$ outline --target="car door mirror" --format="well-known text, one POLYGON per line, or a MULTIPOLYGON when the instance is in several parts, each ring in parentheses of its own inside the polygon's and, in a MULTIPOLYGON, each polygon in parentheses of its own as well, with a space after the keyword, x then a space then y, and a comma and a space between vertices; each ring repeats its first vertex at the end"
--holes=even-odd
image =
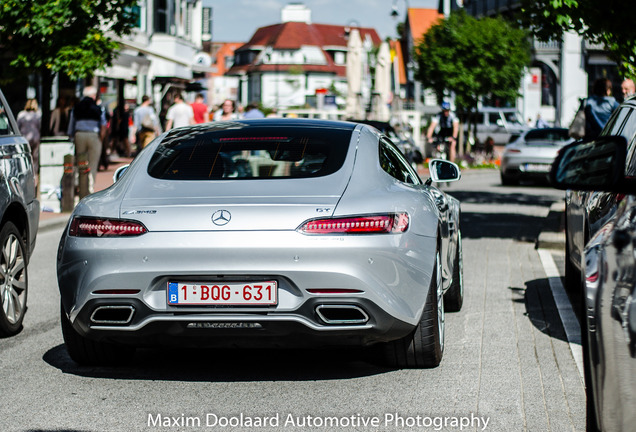
POLYGON ((121 178, 130 165, 128 164, 117 168, 113 175, 113 182, 115 182, 121 178))
POLYGON ((588 190, 611 192, 617 192, 633 190, 635 180, 625 178, 626 142, 625 137, 617 136, 605 136, 590 142, 577 142, 563 147, 558 154, 552 166, 550 177, 553 186, 559 189, 588 190))
POLYGON ((461 177, 461 173, 458 166, 456 164, 446 160, 440 159, 434 159, 429 162, 429 171, 431 180, 435 182, 450 182, 459 180, 461 177))

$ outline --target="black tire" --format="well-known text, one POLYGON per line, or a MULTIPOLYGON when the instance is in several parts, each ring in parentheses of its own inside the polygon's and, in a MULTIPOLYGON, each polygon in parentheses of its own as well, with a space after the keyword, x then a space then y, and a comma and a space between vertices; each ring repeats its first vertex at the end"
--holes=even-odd
POLYGON ((445 310, 451 312, 457 312, 461 310, 463 303, 464 292, 463 281, 463 260, 462 245, 461 232, 459 232, 458 237, 457 250, 454 262, 452 279, 450 287, 444 295, 445 310))
POLYGON ((513 177, 501 173, 500 176, 502 185, 507 186, 519 185, 519 180, 513 177))
POLYGON ((589 331, 588 330, 587 322, 586 322, 583 329, 583 334, 581 335, 583 356, 584 377, 586 398, 586 432, 601 432, 597 425, 596 404, 594 394, 594 388, 591 368, 592 368, 595 362, 592 354, 589 331))
POLYGON ((80 365, 89 366, 114 366, 124 364, 130 361, 134 355, 135 351, 134 347, 99 341, 94 340, 84 337, 75 331, 64 311, 63 307, 61 307, 61 324, 63 337, 68 353, 72 360, 80 365))
POLYGON ((6 222, 0 231, 0 336, 11 336, 17 334, 22 328, 23 319, 27 309, 28 279, 27 268, 28 256, 24 240, 17 228, 12 222, 6 222))
MULTIPOLYGON (((565 253, 565 267, 564 284, 567 291, 574 294, 579 295, 585 289, 582 285, 582 275, 580 270, 572 263, 569 244, 569 235, 566 220, 565 234, 566 232, 565 253)), ((583 318, 586 315, 582 315, 583 318)))
POLYGON ((430 368, 437 367, 440 363, 443 355, 444 343, 444 324, 445 318, 444 303, 442 295, 441 268, 441 263, 438 251, 436 259, 436 264, 423 313, 417 326, 410 334, 400 339, 386 343, 383 348, 385 360, 389 366, 400 368, 430 368))

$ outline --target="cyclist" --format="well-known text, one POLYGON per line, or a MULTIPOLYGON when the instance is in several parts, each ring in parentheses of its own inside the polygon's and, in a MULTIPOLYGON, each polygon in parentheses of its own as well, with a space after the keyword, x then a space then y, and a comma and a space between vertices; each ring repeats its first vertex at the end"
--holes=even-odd
POLYGON ((439 128, 436 137, 441 139, 448 138, 449 146, 449 160, 454 162, 455 158, 457 137, 459 129, 459 120, 450 109, 451 107, 449 102, 444 101, 441 105, 442 111, 432 119, 431 123, 427 131, 427 139, 432 143, 433 133, 439 125, 439 128))

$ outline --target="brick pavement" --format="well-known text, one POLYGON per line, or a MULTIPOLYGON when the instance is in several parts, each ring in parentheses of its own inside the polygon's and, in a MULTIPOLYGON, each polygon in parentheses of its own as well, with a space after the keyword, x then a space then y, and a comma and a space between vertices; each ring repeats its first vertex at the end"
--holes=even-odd
POLYGON ((449 386, 462 389, 457 395, 454 405, 458 407, 474 406, 476 412, 491 418, 488 431, 585 431, 585 394, 583 382, 559 317, 546 274, 532 239, 538 235, 530 228, 548 216, 552 196, 542 195, 530 196, 528 188, 508 188, 494 186, 491 172, 467 174, 463 181, 451 186, 448 192, 462 198, 462 230, 463 234, 465 299, 462 312, 448 316, 445 358, 440 366, 450 378, 449 386), (463 359, 458 364, 449 359, 463 359))

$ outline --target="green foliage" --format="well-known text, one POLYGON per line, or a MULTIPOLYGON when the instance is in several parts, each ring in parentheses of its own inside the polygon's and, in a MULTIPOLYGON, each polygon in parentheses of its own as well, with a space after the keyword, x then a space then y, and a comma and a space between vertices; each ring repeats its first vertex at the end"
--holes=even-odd
POLYGON ((521 23, 531 29, 539 40, 560 39, 563 31, 572 31, 584 37, 594 43, 603 43, 624 74, 632 77, 636 76, 636 29, 633 16, 633 0, 521 0, 521 12, 519 16, 521 23))
POLYGON ((25 71, 47 70, 53 73, 62 72, 75 79, 85 77, 111 63, 118 44, 112 40, 112 35, 122 36, 131 32, 136 19, 133 7, 137 6, 138 0, 0 0, 0 48, 10 53, 12 67, 25 71))
POLYGON ((440 101, 447 90, 453 91, 456 97, 455 102, 464 112, 475 108, 479 100, 486 97, 495 97, 513 101, 517 96, 524 69, 530 63, 530 48, 527 31, 514 28, 502 18, 488 18, 476 19, 459 10, 429 29, 415 49, 415 55, 418 65, 418 77, 426 87, 434 90, 440 101))

